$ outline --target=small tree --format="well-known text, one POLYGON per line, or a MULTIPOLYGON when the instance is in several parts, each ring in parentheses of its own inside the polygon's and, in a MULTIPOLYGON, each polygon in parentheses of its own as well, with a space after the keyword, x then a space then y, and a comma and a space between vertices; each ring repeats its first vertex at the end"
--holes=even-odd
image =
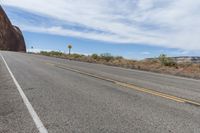
POLYGON ((163 54, 162 53, 159 57, 159 62, 160 60, 161 65, 166 66, 177 66, 177 63, 171 58, 167 57, 167 55, 163 54))
POLYGON ((115 59, 114 58, 110 53, 104 53, 100 55, 101 59, 102 59, 108 62, 111 60, 115 59))
POLYGON ((91 57, 96 60, 100 57, 96 54, 92 54, 91 57))
POLYGON ((165 64, 167 61, 167 56, 165 54, 161 54, 159 57, 159 60, 162 65, 166 65, 165 64))
POLYGON ((71 53, 72 45, 69 44, 68 46, 69 52, 69 56, 71 53))

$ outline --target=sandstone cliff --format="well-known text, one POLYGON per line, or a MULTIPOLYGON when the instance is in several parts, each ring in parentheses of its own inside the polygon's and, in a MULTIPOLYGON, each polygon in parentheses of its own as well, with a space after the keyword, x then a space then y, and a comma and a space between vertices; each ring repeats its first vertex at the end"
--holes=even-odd
POLYGON ((26 52, 26 48, 25 43, 21 30, 17 27, 12 25, 9 19, 1 6, 0 7, 0 50, 16 51, 25 52, 26 52))

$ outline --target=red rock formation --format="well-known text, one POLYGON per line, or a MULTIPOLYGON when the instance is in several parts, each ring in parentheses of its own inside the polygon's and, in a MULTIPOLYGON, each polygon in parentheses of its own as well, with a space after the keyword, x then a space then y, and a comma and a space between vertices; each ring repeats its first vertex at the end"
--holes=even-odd
POLYGON ((26 52, 26 48, 25 43, 21 30, 17 27, 12 25, 9 19, 1 6, 0 7, 0 50, 16 51, 25 52, 26 52))

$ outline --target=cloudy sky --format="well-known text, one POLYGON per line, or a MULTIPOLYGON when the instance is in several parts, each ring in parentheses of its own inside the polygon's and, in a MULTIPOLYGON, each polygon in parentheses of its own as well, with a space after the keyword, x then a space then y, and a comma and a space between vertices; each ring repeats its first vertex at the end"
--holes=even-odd
POLYGON ((200 55, 200 0, 0 0, 3 7, 14 25, 18 25, 23 31, 28 49, 33 45, 35 50, 45 49, 48 50, 57 50, 66 51, 66 47, 67 43, 71 43, 73 46, 73 51, 85 54, 110 52, 115 55, 121 55, 126 57, 139 59, 149 57, 155 57, 162 53, 166 53, 170 56, 196 55, 200 55))

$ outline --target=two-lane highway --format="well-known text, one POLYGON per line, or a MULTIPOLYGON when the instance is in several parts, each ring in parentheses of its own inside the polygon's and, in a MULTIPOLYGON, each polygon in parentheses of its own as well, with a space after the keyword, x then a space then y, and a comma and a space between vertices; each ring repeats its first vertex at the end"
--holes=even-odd
MULTIPOLYGON (((183 101, 186 100, 193 102, 200 103, 200 81, 196 80, 159 74, 119 68, 95 64, 72 61, 36 55, 31 55, 22 53, 6 52, 0 52, 3 56, 14 76, 42 123, 49 133, 125 133, 168 133, 172 132, 177 133, 200 133, 200 107, 183 101), (182 98, 183 103, 179 98, 182 98)), ((36 124, 32 118, 30 113, 22 100, 15 101, 21 108, 14 107, 13 103, 8 101, 13 101, 16 99, 22 99, 20 95, 17 95, 17 88, 11 80, 3 86, 0 83, 0 93, 2 98, 6 89, 13 88, 6 96, 7 101, 1 101, 0 103, 8 108, 0 112, 0 118, 6 122, 0 122, 0 132, 11 132, 9 129, 14 125, 16 126, 16 131, 12 127, 12 132, 39 132, 38 131, 36 124), (18 124, 9 117, 11 115, 18 120, 22 124, 18 124), (5 114, 9 107, 14 110, 5 114), (15 97, 12 96, 15 92, 15 97)), ((10 76, 6 68, 2 58, 0 58, 0 78, 1 82, 10 76)))

